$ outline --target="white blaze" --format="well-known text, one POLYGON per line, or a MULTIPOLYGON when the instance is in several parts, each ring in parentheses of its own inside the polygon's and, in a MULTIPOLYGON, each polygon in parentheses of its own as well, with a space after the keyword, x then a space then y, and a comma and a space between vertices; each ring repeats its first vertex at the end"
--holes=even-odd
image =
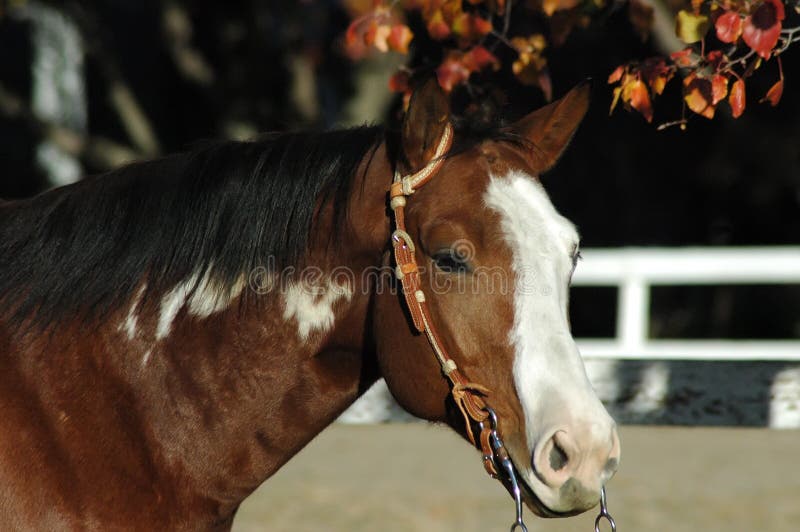
MULTIPOLYGON (((555 425, 568 425, 575 421, 574 413, 579 412, 590 420, 594 417, 598 422, 594 430, 609 430, 603 425, 608 415, 591 388, 580 356, 570 331, 568 319, 568 301, 569 279, 573 266, 573 257, 580 240, 574 225, 556 211, 541 184, 523 172, 513 171, 503 177, 492 177, 484 198, 486 204, 500 214, 502 233, 513 254, 513 268, 516 279, 514 295, 514 323, 509 337, 515 350, 514 381, 524 411, 529 452, 555 425)), ((526 480, 532 484, 536 479, 526 470, 526 480)))

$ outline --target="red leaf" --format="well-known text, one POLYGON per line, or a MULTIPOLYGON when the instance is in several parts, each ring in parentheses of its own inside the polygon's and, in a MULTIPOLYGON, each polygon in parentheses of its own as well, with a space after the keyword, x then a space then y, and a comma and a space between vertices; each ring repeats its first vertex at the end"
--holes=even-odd
POLYGON ((472 27, 474 31, 477 35, 482 36, 487 34, 491 32, 493 28, 491 21, 478 16, 472 16, 472 27))
POLYGON ((778 104, 782 96, 783 89, 785 80, 781 79, 773 85, 769 90, 765 96, 765 97, 761 99, 759 103, 768 102, 774 107, 778 104))
POLYGON ((437 79, 442 89, 448 92, 452 91, 454 87, 462 83, 468 79, 471 73, 462 63, 460 55, 452 55, 445 59, 436 71, 437 79))
POLYGON ((450 36, 451 32, 450 28, 445 21, 441 10, 436 10, 427 21, 426 25, 428 32, 433 39, 438 40, 443 40, 450 36))
POLYGON ((728 90, 728 78, 722 75, 714 75, 711 80, 712 96, 712 100, 711 104, 715 106, 722 100, 726 97, 728 90))
POLYGON ((495 69, 499 68, 500 64, 499 61, 489 50, 482 46, 478 45, 465 54, 462 60, 464 66, 472 72, 484 69, 489 66, 495 69))
POLYGON ((677 65, 681 67, 687 67, 692 65, 696 60, 692 48, 686 48, 686 49, 674 52, 670 55, 671 60, 677 65))
POLYGON ((769 58, 778 41, 782 27, 782 21, 785 17, 784 4, 779 0, 764 0, 744 21, 742 36, 746 44, 765 59, 769 58))
POLYGON ((413 38, 413 34, 407 25, 402 24, 395 24, 392 28, 387 40, 389 47, 393 50, 404 54, 408 53, 409 44, 413 38))
POLYGON ((743 112, 746 106, 745 95, 745 87, 743 79, 737 79, 731 88, 728 100, 732 110, 732 116, 737 119, 743 112))
POLYGON ((705 58, 709 65, 713 67, 715 71, 719 70, 722 63, 725 58, 724 54, 719 50, 712 50, 706 54, 705 58))
POLYGON ((726 43, 733 43, 739 38, 742 32, 742 19, 738 13, 728 11, 718 17, 715 23, 716 34, 719 40, 726 43))

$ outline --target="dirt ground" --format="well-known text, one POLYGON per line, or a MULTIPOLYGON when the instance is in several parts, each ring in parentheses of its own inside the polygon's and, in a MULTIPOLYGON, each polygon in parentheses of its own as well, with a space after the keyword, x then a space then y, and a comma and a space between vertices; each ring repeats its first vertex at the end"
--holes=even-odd
MULTIPOLYGON (((324 432, 244 503, 233 526, 236 532, 267 531, 507 531, 513 518, 513 503, 498 483, 485 476, 477 453, 446 429, 422 424, 386 424, 382 425, 335 425, 324 432)), ((751 429, 622 427, 622 462, 620 471, 608 486, 609 507, 620 532, 664 531, 677 532, 800 531, 800 432, 751 429)), ((526 511, 526 521, 531 532, 593 531, 594 509, 587 514, 560 520, 542 520, 526 511)))

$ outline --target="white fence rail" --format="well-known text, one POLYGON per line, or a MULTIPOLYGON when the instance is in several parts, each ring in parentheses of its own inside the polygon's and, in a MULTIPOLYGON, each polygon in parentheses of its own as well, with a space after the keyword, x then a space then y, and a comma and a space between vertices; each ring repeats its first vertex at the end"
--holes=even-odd
POLYGON ((585 258, 577 269, 572 283, 576 286, 618 286, 617 325, 616 338, 612 340, 582 339, 578 342, 583 358, 637 359, 759 361, 800 361, 800 341, 793 339, 764 341, 760 340, 733 341, 719 340, 654 340, 649 338, 650 308, 650 287, 659 285, 666 286, 744 284, 770 285, 775 284, 800 284, 800 247, 744 247, 740 248, 651 248, 587 249, 582 253, 585 258))
MULTIPOLYGON (((590 378, 599 396, 618 420, 627 423, 769 426, 775 428, 800 428, 800 340, 788 338, 781 340, 660 340, 650 338, 650 289, 655 286, 683 286, 740 284, 763 285, 800 285, 800 247, 747 248, 657 248, 586 249, 573 281, 576 286, 618 286, 617 329, 614 339, 577 339, 590 378)), ((395 404, 382 380, 341 417, 341 421, 360 423, 407 420, 411 417, 395 404)))

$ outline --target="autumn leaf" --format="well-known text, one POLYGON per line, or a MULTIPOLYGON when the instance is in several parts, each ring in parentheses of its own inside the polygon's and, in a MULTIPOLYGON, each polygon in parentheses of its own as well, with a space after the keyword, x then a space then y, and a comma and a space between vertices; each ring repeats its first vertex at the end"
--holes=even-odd
POLYGON ((479 45, 474 47, 466 53, 455 51, 450 53, 437 69, 437 78, 441 87, 448 92, 452 91, 456 86, 467 81, 472 73, 488 68, 497 69, 500 67, 500 62, 489 50, 484 47, 479 45))
POLYGON ((687 44, 691 44, 702 40, 707 32, 710 26, 709 18, 705 15, 697 14, 684 10, 680 10, 676 17, 676 34, 680 40, 687 44))
POLYGON ((620 98, 622 91, 622 87, 616 87, 613 91, 613 95, 612 102, 610 107, 609 114, 610 115, 612 114, 620 99, 620 98))
POLYGON ((464 65, 461 60, 460 54, 450 54, 441 64, 436 70, 437 80, 444 91, 450 92, 458 85, 466 81, 469 77, 471 73, 464 65))
POLYGON ((413 34, 406 24, 396 24, 390 28, 391 30, 387 40, 388 46, 393 50, 404 54, 408 53, 408 48, 410 43, 413 38, 413 34))
POLYGON ((726 58, 723 53, 719 50, 712 50, 706 54, 705 59, 708 64, 717 72, 723 64, 723 62, 726 58))
POLYGON ((391 28, 390 26, 372 21, 369 25, 367 30, 364 35, 364 43, 368 46, 373 46, 381 52, 386 52, 389 50, 388 39, 391 32, 391 28))
POLYGON ((443 40, 450 36, 451 33, 450 26, 445 22, 443 14, 441 10, 435 10, 432 14, 426 21, 426 27, 431 38, 438 40, 443 40))
POLYGON ((500 67, 500 62, 488 49, 479 45, 473 48, 463 56, 462 61, 466 67, 472 72, 482 70, 488 67, 490 67, 496 70, 500 67))
POLYGON ((712 82, 708 79, 699 77, 693 73, 684 79, 684 99, 689 109, 696 113, 709 119, 713 119, 715 112, 715 106, 713 103, 713 95, 712 82))
POLYGON ((782 96, 783 89, 785 80, 781 79, 773 85, 768 91, 764 98, 761 99, 759 103, 769 102, 772 107, 777 106, 782 96))
POLYGON ((552 90, 550 77, 546 70, 547 60, 542 54, 547 45, 547 42, 542 34, 535 34, 526 38, 522 37, 516 37, 511 40, 512 47, 517 51, 518 55, 517 59, 512 63, 512 70, 515 75, 523 84, 539 86, 545 94, 546 98, 549 100, 552 90))
POLYGON ((745 95, 745 85, 743 79, 739 79, 734 82, 729 95, 728 100, 732 110, 732 114, 733 118, 738 118, 743 112, 746 106, 745 95))
POLYGON ((662 94, 666 84, 674 74, 674 69, 668 67, 663 58, 652 58, 645 61, 641 68, 642 75, 652 91, 654 95, 658 95, 662 94))
POLYGON ((747 45, 765 59, 769 58, 778 41, 782 27, 782 21, 785 17, 784 4, 779 0, 764 0, 752 13, 744 19, 742 34, 743 39, 747 45))
POLYGON ((624 65, 620 65, 609 75, 608 80, 608 84, 613 84, 620 80, 622 76, 625 71, 624 65))
POLYGON ((724 43, 734 43, 742 34, 743 21, 739 14, 735 12, 728 11, 718 17, 715 23, 715 27, 717 38, 724 43))
POLYGON ((623 86, 622 97, 623 101, 641 113, 648 122, 652 122, 653 114, 652 106, 646 84, 640 80, 636 79, 623 86))
POLYGON ((711 103, 714 107, 727 96, 728 90, 728 78, 722 75, 717 74, 712 77, 711 82, 711 89, 712 99, 711 103))
POLYGON ((580 2, 580 0, 542 0, 542 11, 548 16, 552 16, 556 11, 561 10, 566 10, 571 9, 577 6, 580 2))
POLYGON ((692 48, 686 48, 686 49, 671 53, 670 58, 677 66, 682 67, 688 67, 692 65, 697 62, 697 57, 692 48))

